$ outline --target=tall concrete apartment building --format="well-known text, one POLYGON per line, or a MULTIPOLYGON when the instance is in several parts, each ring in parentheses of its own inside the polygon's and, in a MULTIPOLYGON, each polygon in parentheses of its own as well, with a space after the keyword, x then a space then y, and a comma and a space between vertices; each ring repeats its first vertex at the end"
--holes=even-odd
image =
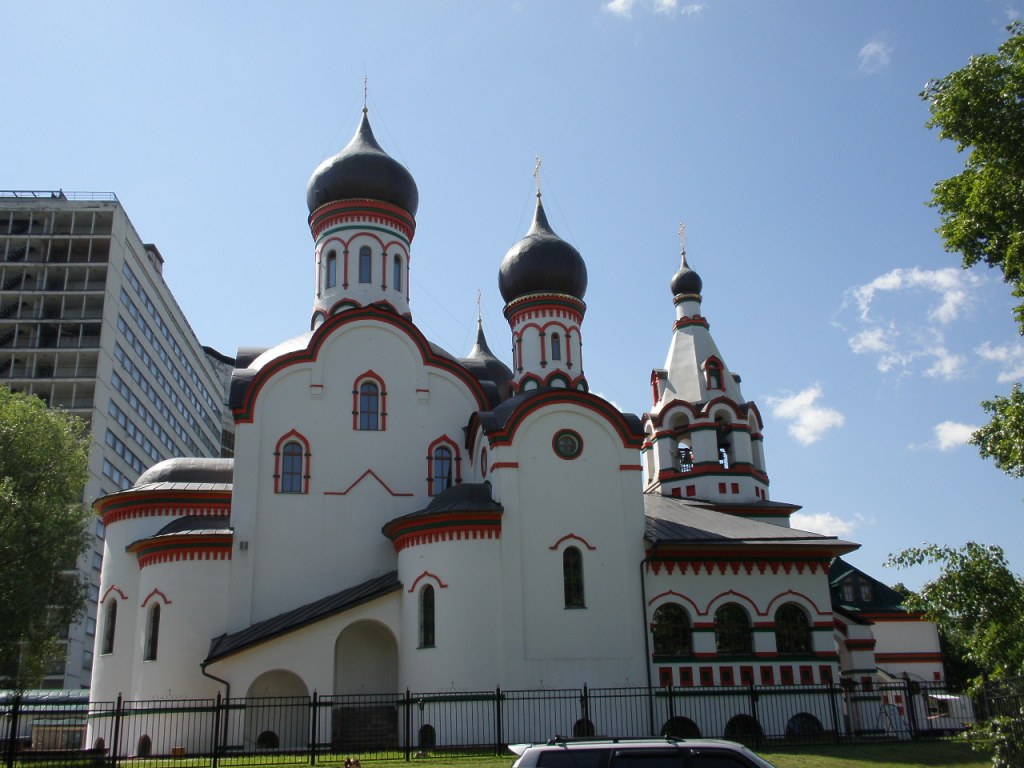
MULTIPOLYGON (((129 488, 148 467, 168 457, 230 455, 232 421, 226 407, 224 370, 232 361, 201 345, 162 277, 163 259, 155 246, 142 241, 114 194, 0 191, 0 385, 37 395, 49 404, 83 418, 91 426, 90 475, 83 500, 89 504, 102 495, 129 488)), ((90 685, 105 531, 99 519, 93 520, 93 545, 77 565, 90 584, 84 620, 69 628, 66 657, 52 666, 43 687, 84 688, 90 685)))

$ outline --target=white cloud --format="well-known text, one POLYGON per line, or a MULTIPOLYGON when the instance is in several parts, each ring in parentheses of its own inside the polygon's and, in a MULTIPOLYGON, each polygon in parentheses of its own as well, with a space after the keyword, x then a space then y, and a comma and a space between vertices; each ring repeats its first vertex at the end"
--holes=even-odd
MULTIPOLYGON (((927 376, 944 380, 953 380, 961 375, 967 363, 966 356, 947 348, 943 329, 965 315, 974 304, 976 290, 985 280, 955 268, 928 270, 916 267, 894 269, 848 291, 844 306, 856 306, 858 326, 848 338, 849 347, 855 354, 876 356, 876 368, 883 373, 910 373, 913 366, 922 366, 920 372, 927 376), (914 295, 925 296, 927 303, 923 318, 909 297, 914 295)), ((1024 370, 1024 348, 1019 366, 1024 370)))
POLYGON ((999 373, 997 378, 1000 383, 1010 383, 1024 379, 1024 344, 994 346, 989 342, 985 342, 975 351, 982 359, 999 363, 1003 366, 1003 370, 999 373))
POLYGON ((946 452, 967 445, 971 434, 979 428, 976 426, 950 421, 938 423, 934 428, 936 440, 935 446, 941 451, 946 452))
POLYGON ((860 310, 862 320, 869 321, 872 304, 879 293, 919 289, 938 294, 939 301, 928 310, 928 318, 943 325, 949 324, 964 312, 971 304, 971 289, 980 283, 980 279, 960 269, 950 267, 936 270, 923 270, 916 266, 909 269, 898 268, 876 278, 871 282, 853 289, 852 294, 860 310))
POLYGON ((791 526, 796 529, 809 531, 826 535, 839 536, 845 536, 851 534, 855 527, 855 522, 843 519, 829 513, 823 513, 809 514, 797 512, 790 516, 791 526))
POLYGON ((636 0, 611 0, 605 4, 604 9, 609 12, 624 17, 630 17, 632 14, 632 9, 636 3, 636 0))
POLYGON ((787 432, 802 444, 809 445, 819 440, 830 429, 840 427, 844 424, 845 416, 837 410, 816 404, 822 393, 821 386, 816 384, 793 395, 786 397, 768 397, 767 402, 772 408, 772 412, 775 417, 788 422, 787 432))
POLYGON ((934 348, 929 352, 935 359, 932 365, 925 371, 925 375, 946 380, 953 380, 959 376, 966 362, 966 358, 962 355, 952 353, 944 347, 940 346, 934 348))
POLYGON ((706 7, 706 3, 689 3, 680 7, 679 0, 646 0, 642 3, 638 0, 610 0, 603 5, 604 11, 626 18, 632 17, 633 9, 639 7, 647 7, 655 14, 666 16, 696 16, 702 13, 706 7))
POLYGON ((873 40, 865 44, 860 50, 858 56, 858 67, 863 74, 877 74, 889 65, 892 51, 892 47, 883 41, 873 40))
POLYGON ((887 338, 887 329, 880 327, 874 327, 860 331, 849 339, 849 344, 853 352, 857 354, 865 354, 874 353, 881 354, 892 351, 892 345, 887 338))

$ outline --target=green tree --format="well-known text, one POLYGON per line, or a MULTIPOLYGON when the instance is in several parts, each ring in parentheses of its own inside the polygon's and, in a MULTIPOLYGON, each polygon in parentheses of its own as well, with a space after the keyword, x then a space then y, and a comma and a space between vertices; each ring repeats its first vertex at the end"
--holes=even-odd
POLYGON ((1024 674, 1024 635, 1020 632, 1024 623, 1024 579, 1011 571, 1001 548, 970 542, 959 548, 930 544, 906 549, 888 558, 886 565, 901 568, 930 564, 941 566, 939 576, 925 584, 918 594, 907 590, 903 603, 909 610, 922 612, 925 618, 936 623, 950 648, 958 649, 980 672, 979 678, 1001 679, 1024 674))
MULTIPOLYGON (((1011 34, 996 53, 972 57, 965 67, 927 85, 921 96, 929 102, 931 117, 927 126, 939 129, 939 137, 956 141, 958 152, 968 151, 964 170, 959 174, 934 184, 930 205, 938 208, 942 221, 938 229, 947 250, 961 253, 965 269, 981 262, 1001 269, 1005 280, 1012 284, 1014 296, 1024 299, 1024 25, 1017 21, 1007 29, 1011 34)), ((1024 334, 1024 306, 1024 302, 1015 309, 1019 330, 1024 334)))
POLYGON ((38 398, 0 387, 0 673, 6 686, 22 688, 38 685, 52 661, 62 655, 67 626, 81 615, 86 586, 75 570, 77 559, 87 547, 86 522, 89 514, 81 500, 88 473, 86 427, 81 420, 50 409, 38 398))
MULTIPOLYGON (((931 116, 927 126, 938 129, 940 138, 955 141, 959 152, 968 152, 962 173, 935 183, 930 205, 939 209, 941 223, 937 230, 947 251, 961 253, 965 270, 981 262, 1000 270, 1016 298, 1024 300, 1024 25, 1018 21, 1008 27, 1009 36, 996 53, 972 57, 966 66, 928 84, 920 96, 928 102, 931 116)), ((989 422, 970 438, 983 457, 993 459, 998 467, 1014 477, 1024 476, 1024 394, 1016 384, 1008 397, 999 396, 982 404, 991 417, 989 422)), ((1018 331, 1024 335, 1024 301, 1014 309, 1018 331)))

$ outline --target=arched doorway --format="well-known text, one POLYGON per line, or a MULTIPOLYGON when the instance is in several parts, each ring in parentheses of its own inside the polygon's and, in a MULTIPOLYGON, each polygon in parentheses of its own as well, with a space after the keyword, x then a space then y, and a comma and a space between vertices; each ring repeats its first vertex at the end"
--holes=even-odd
POLYGON ((309 734, 309 691, 302 679, 293 672, 278 669, 266 672, 257 677, 249 687, 246 693, 244 751, 263 751, 304 749, 308 746, 309 734))
POLYGON ((331 747, 338 752, 356 752, 397 747, 398 741, 398 648, 396 639, 389 628, 379 622, 366 620, 353 623, 340 632, 335 644, 334 667, 334 704, 332 708, 331 747))

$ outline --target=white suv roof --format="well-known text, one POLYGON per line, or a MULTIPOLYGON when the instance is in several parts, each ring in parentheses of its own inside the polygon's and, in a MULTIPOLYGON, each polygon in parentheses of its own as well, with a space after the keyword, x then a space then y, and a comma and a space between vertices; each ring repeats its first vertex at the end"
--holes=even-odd
POLYGON ((681 739, 668 737, 659 739, 594 738, 582 739, 562 739, 558 737, 544 744, 510 744, 509 749, 518 756, 511 768, 774 768, 771 764, 742 745, 735 742, 711 739, 681 739))

